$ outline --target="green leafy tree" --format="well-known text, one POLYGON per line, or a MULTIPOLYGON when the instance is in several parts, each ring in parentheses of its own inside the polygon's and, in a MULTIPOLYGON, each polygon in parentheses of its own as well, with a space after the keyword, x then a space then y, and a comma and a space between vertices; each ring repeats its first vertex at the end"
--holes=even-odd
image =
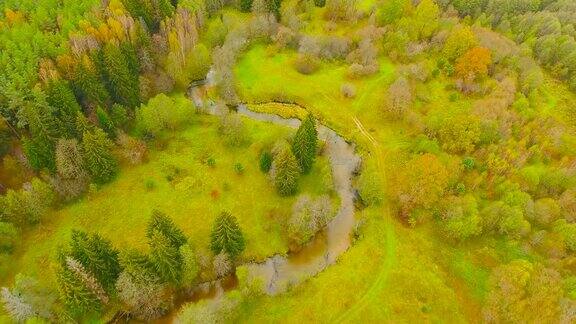
POLYGON ((171 218, 167 216, 163 213, 157 210, 152 211, 152 216, 148 224, 147 233, 147 238, 151 240, 156 230, 161 233, 167 238, 168 238, 171 244, 178 249, 187 242, 187 240, 183 232, 176 226, 171 218))
POLYGON ((283 196, 288 196, 293 194, 297 191, 298 183, 298 179, 300 175, 300 168, 297 159, 288 147, 283 147, 275 156, 272 169, 274 184, 278 193, 283 196))
POLYGON ((116 131, 115 126, 112 120, 106 111, 100 107, 98 107, 96 111, 96 115, 100 126, 108 135, 111 139, 116 137, 116 131))
POLYGON ((182 276, 182 271, 183 261, 179 251, 178 247, 174 246, 169 238, 161 232, 157 230, 154 230, 150 239, 151 256, 150 258, 155 269, 160 277, 166 282, 173 284, 179 284, 182 276))
POLYGON ((110 241, 103 238, 97 233, 90 234, 80 231, 73 231, 71 238, 71 253, 72 257, 80 262, 89 272, 93 274, 102 285, 109 291, 112 289, 121 271, 118 255, 119 253, 112 245, 110 241))
POLYGON ((268 151, 263 151, 260 156, 259 166, 261 171, 265 173, 269 172, 273 161, 273 157, 271 153, 268 151))
POLYGON ((230 257, 235 258, 241 254, 245 247, 245 242, 243 234, 235 217, 228 212, 222 212, 215 221, 211 234, 211 242, 210 247, 214 254, 218 254, 223 252, 228 254, 230 257))
POLYGON ((466 26, 467 27, 459 27, 453 30, 450 34, 446 40, 444 47, 443 52, 444 57, 450 61, 454 62, 453 61, 460 57, 472 48, 478 45, 478 41, 476 37, 470 27, 466 26))
POLYGON ((75 96, 67 80, 56 79, 49 82, 46 91, 48 104, 55 109, 55 114, 62 125, 62 130, 64 131, 64 135, 69 138, 76 136, 76 130, 75 125, 77 112, 81 112, 81 108, 77 101, 75 96))
POLYGON ((393 23, 402 18, 405 14, 411 7, 410 0, 392 0, 388 1, 384 1, 382 5, 379 12, 379 19, 381 23, 385 25, 393 23))
POLYGON ((79 317, 91 313, 99 312, 102 307, 101 303, 97 296, 87 287, 80 277, 77 276, 75 272, 68 267, 65 260, 65 255, 59 255, 60 263, 61 263, 57 272, 57 280, 61 299, 73 317, 79 317))
POLYGON ((301 124, 297 131, 292 144, 292 151, 298 162, 303 173, 308 173, 312 167, 316 156, 318 135, 315 126, 314 118, 310 114, 301 124))
POLYGON ((127 56, 119 46, 109 43, 104 47, 102 55, 103 66, 108 84, 109 89, 115 101, 128 107, 137 107, 140 103, 140 93, 138 73, 133 73, 135 64, 128 54, 127 56))
POLYGON ((77 68, 72 75, 72 84, 78 97, 82 99, 83 104, 106 106, 110 100, 110 95, 103 82, 99 72, 87 56, 86 56, 84 61, 79 63, 77 68))
POLYGON ((240 7, 241 11, 246 12, 250 12, 252 7, 252 4, 253 0, 241 0, 240 3, 240 7))
POLYGON ((113 145, 104 132, 100 128, 96 128, 92 131, 84 132, 82 144, 84 159, 84 163, 92 178, 97 183, 105 183, 111 180, 116 175, 118 166, 116 161, 112 155, 111 150, 113 145))
POLYGON ((193 286, 199 273, 200 269, 195 252, 189 244, 183 244, 179 250, 183 261, 182 278, 182 282, 183 286, 189 288, 193 286))
MULTIPOLYGON (((16 228, 12 223, 4 222, 0 222, 0 253, 8 253, 12 252, 15 244, 16 244, 18 237, 18 232, 16 228)), ((1 208, 1 203, 0 206, 1 208)))

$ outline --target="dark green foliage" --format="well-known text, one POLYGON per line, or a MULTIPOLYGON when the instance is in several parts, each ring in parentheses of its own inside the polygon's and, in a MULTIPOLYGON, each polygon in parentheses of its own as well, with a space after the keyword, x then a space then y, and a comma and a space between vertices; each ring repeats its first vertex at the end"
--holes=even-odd
POLYGON ((268 151, 263 151, 260 156, 259 166, 261 171, 265 173, 268 173, 270 169, 272 164, 273 158, 272 154, 268 151))
POLYGON ((273 13, 278 21, 280 18, 280 14, 281 0, 267 0, 268 2, 268 7, 269 11, 273 13))
POLYGON ((315 122, 312 116, 310 114, 302 123, 297 131, 292 144, 292 151, 298 162, 303 173, 306 174, 311 170, 316 156, 317 148, 317 132, 315 126, 315 122))
POLYGON ((23 143, 24 152, 29 163, 33 170, 38 171, 44 168, 49 169, 52 173, 56 171, 55 156, 55 148, 54 143, 44 138, 39 137, 37 138, 24 138, 23 143))
POLYGON ((76 99, 73 92, 70 87, 68 81, 58 79, 50 81, 46 89, 47 101, 52 108, 54 108, 56 117, 60 122, 65 135, 69 138, 76 136, 75 128, 76 116, 78 112, 81 112, 81 108, 76 99))
POLYGON ((106 111, 100 107, 98 107, 96 111, 96 115, 100 126, 108 135, 111 139, 116 137, 116 130, 114 124, 112 120, 106 111))
POLYGON ((104 132, 100 128, 96 128, 92 131, 84 132, 83 137, 82 146, 85 166, 89 172, 93 180, 97 183, 105 183, 111 180, 116 175, 118 167, 117 163, 112 154, 111 150, 113 145, 104 132))
POLYGON ((13 249, 18 237, 18 232, 16 228, 12 223, 4 222, 0 222, 0 253, 10 253, 13 249))
POLYGON ((78 112, 76 117, 75 126, 78 133, 79 138, 82 139, 84 133, 93 131, 95 128, 85 116, 80 112, 78 112))
POLYGON ((158 230, 154 230, 150 239, 151 254, 150 259, 158 275, 166 282, 173 284, 178 284, 182 276, 182 271, 183 261, 179 251, 179 247, 175 246, 169 237, 168 237, 158 230))
POLYGON ((234 168, 235 172, 238 174, 243 174, 244 172, 244 166, 240 163, 235 163, 234 168))
POLYGON ((152 239, 155 231, 157 231, 164 235, 169 240, 171 244, 177 248, 186 243, 187 239, 183 233, 174 223, 171 218, 170 218, 163 213, 157 210, 152 211, 152 216, 148 225, 146 235, 148 239, 152 239))
POLYGON ((154 19, 153 8, 150 1, 134 0, 122 0, 123 5, 128 11, 132 17, 137 18, 142 18, 148 27, 154 31, 158 29, 158 22, 154 19))
POLYGON ((93 274, 104 287, 106 289, 110 291, 113 287, 121 271, 118 256, 118 252, 112 245, 110 241, 103 238, 98 234, 94 233, 90 235, 81 231, 73 231, 71 239, 71 253, 72 257, 80 262, 89 272, 93 274))
POLYGON ((113 124, 117 127, 124 127, 128 124, 129 118, 129 117, 127 113, 127 108, 122 105, 118 104, 114 104, 111 109, 110 112, 110 117, 112 121, 113 124))
POLYGON ((98 72, 93 67, 89 68, 80 63, 72 78, 72 83, 76 93, 83 103, 84 104, 88 104, 106 106, 110 100, 110 96, 98 72))
POLYGON ((314 0, 314 3, 316 7, 324 7, 326 2, 325 0, 314 0))
POLYGON ((172 16, 175 6, 170 0, 156 0, 157 6, 157 10, 160 14, 160 19, 164 19, 163 18, 172 16))
POLYGON ((123 251, 120 256, 120 263, 124 271, 128 273, 138 281, 144 282, 155 283, 161 282, 155 270, 154 265, 148 256, 137 250, 130 249, 132 250, 123 251))
POLYGON ((300 174, 300 168, 297 160, 291 150, 287 147, 285 147, 274 157, 274 183, 278 193, 283 196, 288 196, 293 194, 297 191, 298 183, 298 178, 300 174))
POLYGON ((237 222, 236 218, 227 212, 222 212, 215 221, 211 234, 211 242, 210 247, 214 254, 219 254, 223 252, 227 253, 231 258, 235 258, 241 254, 245 247, 245 241, 241 230, 237 222))
POLYGON ((241 0, 240 3, 240 7, 241 11, 246 12, 250 12, 252 7, 253 0, 241 0))
POLYGON ((90 313, 99 312, 102 307, 100 300, 97 297, 72 270, 67 267, 65 260, 65 255, 61 253, 59 256, 60 261, 60 265, 56 275, 61 298, 64 304, 72 316, 78 318, 86 315, 90 313))
POLYGON ((105 72, 108 88, 112 95, 115 101, 131 108, 137 107, 140 103, 140 93, 138 73, 134 73, 137 65, 134 61, 130 50, 123 50, 118 46, 109 43, 104 48, 102 55, 102 61, 105 72))

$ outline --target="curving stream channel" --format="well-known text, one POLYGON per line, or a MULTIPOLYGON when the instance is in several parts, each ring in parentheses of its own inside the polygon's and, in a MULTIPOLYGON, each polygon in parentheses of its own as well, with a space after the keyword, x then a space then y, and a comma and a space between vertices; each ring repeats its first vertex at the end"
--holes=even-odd
MULTIPOLYGON (((355 152, 355 146, 348 142, 333 130, 323 125, 317 125, 319 139, 326 143, 324 153, 328 157, 332 171, 334 187, 340 199, 340 204, 337 213, 324 230, 316 234, 312 241, 299 251, 285 255, 277 254, 268 258, 264 262, 244 264, 248 270, 248 276, 263 280, 267 294, 272 295, 284 292, 290 287, 298 284, 317 274, 333 263, 351 246, 351 234, 355 225, 354 208, 354 191, 352 180, 360 166, 361 159, 355 152)), ((180 301, 178 305, 203 299, 217 298, 221 296, 225 290, 233 288, 230 282, 230 277, 216 281, 201 284, 190 297, 180 301)), ((240 104, 237 108, 237 113, 250 119, 298 129, 301 122, 298 118, 284 118, 274 114, 255 112, 248 109, 246 105, 240 104)), ((202 99, 200 87, 194 87, 189 90, 188 96, 193 100, 197 107, 207 107, 207 113, 217 115, 215 105, 202 99)), ((176 307, 160 321, 170 322, 178 311, 180 307, 176 307)))

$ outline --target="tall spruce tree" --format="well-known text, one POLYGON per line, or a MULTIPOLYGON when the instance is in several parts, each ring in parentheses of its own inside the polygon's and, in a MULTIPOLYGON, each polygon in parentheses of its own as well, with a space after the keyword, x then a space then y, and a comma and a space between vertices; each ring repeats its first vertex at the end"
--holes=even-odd
POLYGON ((228 212, 222 212, 215 221, 211 234, 211 242, 210 247, 214 254, 219 254, 223 252, 227 253, 230 257, 235 258, 241 254, 245 247, 245 240, 242 232, 235 217, 228 212))
POLYGON ((176 285, 180 282, 182 275, 183 261, 180 253, 178 247, 174 246, 170 239, 158 230, 154 230, 150 239, 150 246, 151 250, 150 259, 158 275, 166 282, 176 285))
POLYGON ((89 57, 85 56, 82 63, 81 61, 72 76, 72 84, 78 97, 82 99, 83 104, 106 106, 110 100, 110 95, 104 84, 99 71, 89 57))
POLYGON ((114 124, 112 120, 108 114, 103 108, 99 106, 96 111, 96 115, 100 126, 108 135, 112 139, 116 138, 116 129, 114 124))
POLYGON ((294 155, 298 161, 302 172, 306 174, 306 173, 310 172, 316 157, 318 135, 315 126, 314 118, 309 114, 301 124, 297 131, 292 144, 292 150, 294 155))
POLYGON ((288 196, 294 194, 297 190, 298 184, 298 180, 300 173, 300 168, 297 159, 288 147, 284 147, 274 156, 273 169, 273 176, 274 184, 278 193, 283 196, 288 196))
POLYGON ((61 299, 70 313, 74 317, 82 317, 89 313, 99 312, 102 307, 101 303, 97 296, 90 290, 82 280, 74 271, 70 269, 66 263, 66 257, 64 253, 60 251, 58 258, 60 264, 56 275, 61 299))
POLYGON ((78 261, 89 271, 93 274, 109 293, 113 288, 115 283, 121 271, 118 255, 119 253, 112 245, 110 241, 103 238, 98 234, 95 233, 90 235, 81 231, 73 231, 71 239, 71 256, 78 261))
POLYGON ((56 79, 50 81, 46 89, 47 96, 47 100, 50 106, 54 108, 56 117, 57 117, 62 125, 63 132, 60 137, 64 137, 71 138, 77 136, 75 125, 77 113, 81 111, 81 107, 78 103, 74 94, 66 80, 56 79))
POLYGON ((112 93, 115 101, 128 107, 135 108, 140 104, 140 98, 139 77, 138 73, 133 74, 134 65, 136 65, 129 56, 124 53, 119 46, 109 43, 104 47, 102 55, 102 62, 106 73, 105 73, 109 91, 112 93))
POLYGON ((153 212, 147 228, 147 238, 151 239, 155 231, 159 231, 160 232, 169 239, 171 244, 178 249, 188 241, 182 231, 175 225, 172 219, 160 211, 155 209, 153 212))
POLYGON ((111 152, 113 145, 104 132, 98 128, 94 128, 94 130, 85 132, 83 135, 82 146, 84 158, 84 164, 86 168, 95 182, 100 184, 108 182, 116 175, 118 167, 117 163, 111 152))

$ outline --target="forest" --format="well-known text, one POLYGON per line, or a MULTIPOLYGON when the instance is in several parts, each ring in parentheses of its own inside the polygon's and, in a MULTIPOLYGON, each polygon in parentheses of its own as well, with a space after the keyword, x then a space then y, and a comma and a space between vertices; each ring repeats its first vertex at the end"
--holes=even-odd
POLYGON ((4 0, 0 2, 0 323, 467 323, 576 323, 576 3, 572 0, 4 0))

